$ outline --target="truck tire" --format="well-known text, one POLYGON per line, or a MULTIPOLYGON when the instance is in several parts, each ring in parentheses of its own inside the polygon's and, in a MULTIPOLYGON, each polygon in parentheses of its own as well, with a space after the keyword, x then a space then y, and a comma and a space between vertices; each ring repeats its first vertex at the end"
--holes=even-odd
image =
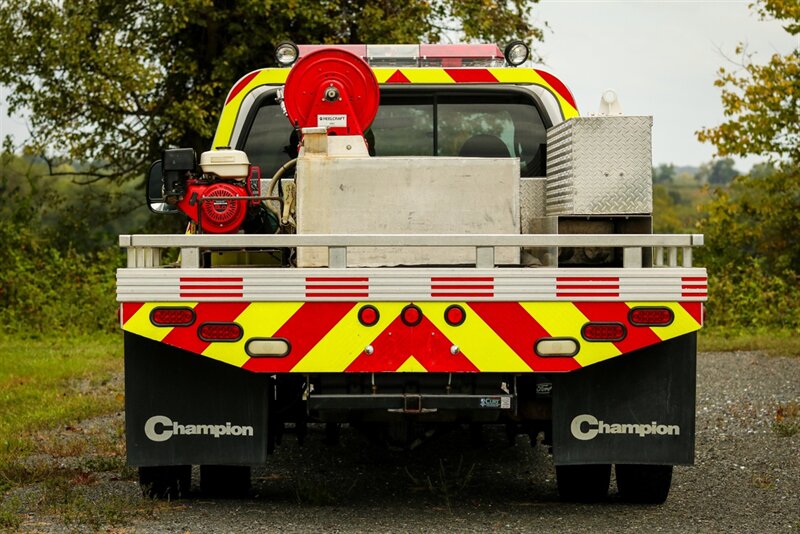
POLYGON ((667 498, 670 489, 673 469, 672 465, 625 465, 617 464, 615 468, 618 489, 621 500, 632 503, 645 504, 663 504, 667 498))
POLYGON ((565 501, 586 503, 604 501, 607 497, 610 480, 611 464, 590 464, 588 465, 564 465, 556 466, 556 473, 558 492, 561 499, 565 501))
POLYGON ((176 499, 187 496, 189 492, 191 484, 191 466, 185 465, 178 466, 144 466, 138 468, 139 476, 139 482, 142 492, 145 497, 157 499, 176 499))
POLYGON ((201 493, 206 496, 222 498, 238 498, 248 496, 251 488, 251 468, 247 466, 213 465, 200 465, 200 485, 201 493))

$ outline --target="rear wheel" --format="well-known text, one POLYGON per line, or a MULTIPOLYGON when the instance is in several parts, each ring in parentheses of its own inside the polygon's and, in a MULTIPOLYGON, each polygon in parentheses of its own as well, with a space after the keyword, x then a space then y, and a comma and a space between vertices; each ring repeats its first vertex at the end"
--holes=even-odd
POLYGON ((620 499, 627 502, 645 504, 659 504, 664 503, 668 496, 671 485, 673 466, 669 465, 621 465, 617 464, 615 470, 620 499))
POLYGON ((139 481, 142 492, 146 497, 160 499, 176 499, 188 495, 191 483, 191 466, 180 465, 182 466, 149 466, 139 467, 139 481))
POLYGON ((251 485, 251 470, 249 466, 207 465, 202 465, 200 468, 200 482, 201 492, 207 496, 226 498, 246 497, 250 491, 251 485))
POLYGON ((590 464, 588 465, 566 465, 556 466, 556 472, 558 492, 561 500, 576 502, 597 502, 607 499, 610 478, 611 464, 590 464))

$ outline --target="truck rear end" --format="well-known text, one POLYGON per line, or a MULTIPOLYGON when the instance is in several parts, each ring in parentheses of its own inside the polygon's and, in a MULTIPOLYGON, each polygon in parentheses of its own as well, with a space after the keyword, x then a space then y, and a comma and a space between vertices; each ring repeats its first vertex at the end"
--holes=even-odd
POLYGON ((308 423, 325 423, 332 437, 342 423, 361 427, 396 445, 410 444, 430 429, 445 425, 503 425, 511 435, 526 434, 552 448, 560 496, 567 500, 598 501, 607 495, 612 464, 623 500, 662 503, 669 491, 672 466, 693 463, 696 335, 703 322, 706 270, 692 267, 692 247, 702 244, 702 235, 652 235, 650 117, 615 116, 579 117, 572 95, 556 77, 541 69, 510 66, 496 45, 404 45, 332 48, 300 47, 294 65, 248 73, 228 94, 211 152, 202 155, 199 170, 189 151, 169 151, 152 170, 148 194, 154 211, 183 211, 193 221, 186 235, 121 235, 129 266, 119 270, 117 292, 125 338, 127 454, 149 494, 177 496, 188 489, 191 465, 200 465, 201 487, 212 492, 247 489, 250 467, 264 465, 288 425, 301 435, 308 423))

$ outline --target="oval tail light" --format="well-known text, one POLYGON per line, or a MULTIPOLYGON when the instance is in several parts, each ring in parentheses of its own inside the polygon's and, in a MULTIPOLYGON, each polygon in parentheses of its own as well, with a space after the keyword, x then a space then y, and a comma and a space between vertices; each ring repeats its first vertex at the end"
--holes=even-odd
POLYGON ((580 347, 578 341, 572 338, 544 338, 537 341, 534 347, 535 353, 541 357, 570 357, 575 356, 578 352, 580 347))
POLYGON ((630 323, 636 326, 668 326, 674 321, 674 313, 670 308, 662 307, 634 307, 629 313, 629 319, 630 323))
POLYGON ((283 338, 255 338, 248 341, 245 348, 248 355, 255 358, 266 357, 280 358, 288 355, 291 351, 291 346, 288 340, 283 338))
POLYGON ((626 330, 623 324, 617 323, 588 323, 583 326, 581 333, 582 337, 588 341, 600 341, 611 342, 622 341, 626 336, 626 330))
POLYGON ((153 325, 167 327, 188 326, 194 323, 196 317, 193 309, 186 307, 157 307, 152 310, 150 316, 150 320, 153 325))
POLYGON ((235 323, 203 323, 198 329, 198 337, 202 340, 208 342, 234 342, 240 340, 243 334, 242 327, 235 323))

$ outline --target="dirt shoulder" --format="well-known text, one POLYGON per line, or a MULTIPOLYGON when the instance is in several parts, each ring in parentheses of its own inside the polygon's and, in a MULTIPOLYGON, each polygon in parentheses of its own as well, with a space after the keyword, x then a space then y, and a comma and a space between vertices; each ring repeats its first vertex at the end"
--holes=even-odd
POLYGON ((326 447, 324 428, 312 426, 303 445, 289 433, 267 468, 254 471, 253 498, 246 500, 210 500, 198 495, 176 502, 155 502, 142 498, 132 470, 123 467, 121 444, 122 414, 86 421, 77 428, 59 430, 43 440, 86 443, 90 446, 58 447, 26 461, 43 469, 43 476, 8 492, 0 509, 0 525, 25 531, 54 532, 109 530, 145 532, 220 532, 261 531, 300 532, 508 531, 621 532, 800 532, 800 363, 800 359, 768 356, 755 352, 701 353, 698 362, 697 447, 696 466, 676 468, 671 495, 664 506, 634 506, 617 503, 613 480, 609 502, 597 506, 558 503, 552 462, 542 446, 533 447, 521 436, 510 447, 502 430, 485 430, 478 445, 466 429, 439 433, 411 452, 393 452, 373 444, 355 429, 343 428, 339 446, 326 447))

